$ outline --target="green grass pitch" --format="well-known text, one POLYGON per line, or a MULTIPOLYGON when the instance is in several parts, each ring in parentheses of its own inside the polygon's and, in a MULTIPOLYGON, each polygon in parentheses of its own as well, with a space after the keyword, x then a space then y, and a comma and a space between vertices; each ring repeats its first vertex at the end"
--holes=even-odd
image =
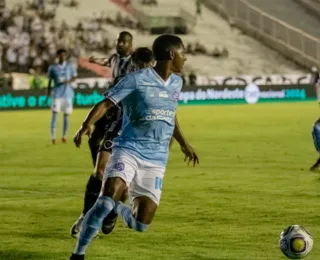
MULTIPOLYGON (((297 103, 220 106, 181 106, 178 112, 185 134, 199 153, 201 164, 195 168, 186 166, 179 148, 176 143, 171 153, 164 182, 162 199, 154 221, 146 233, 137 233, 124 227, 120 220, 112 234, 95 240, 87 252, 87 260, 158 260, 272 260, 285 259, 278 247, 279 233, 290 224, 303 224, 314 237, 314 248, 306 260, 320 260, 320 241, 320 185, 319 174, 307 171, 317 157, 311 138, 311 128, 320 111, 316 103, 297 103)), ((0 254, 0 260, 61 260, 68 259, 76 241, 69 236, 69 228, 81 212, 85 185, 92 168, 86 137, 81 149, 76 149, 71 141, 71 137, 77 129, 88 110, 75 110, 71 118, 69 143, 52 146, 49 139, 50 111, 6 112, 0 113, 0 254)), ((62 127, 61 117, 59 117, 58 135, 62 127)))

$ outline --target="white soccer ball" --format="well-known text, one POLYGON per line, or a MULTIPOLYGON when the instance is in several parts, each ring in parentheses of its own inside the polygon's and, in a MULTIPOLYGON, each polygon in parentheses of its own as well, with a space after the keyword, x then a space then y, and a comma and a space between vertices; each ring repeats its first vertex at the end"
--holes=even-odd
POLYGON ((312 249, 313 245, 313 239, 309 232, 303 227, 299 225, 294 225, 287 227, 280 235, 280 248, 283 253, 289 258, 294 259, 299 259, 304 257, 309 254, 309 253, 312 249))

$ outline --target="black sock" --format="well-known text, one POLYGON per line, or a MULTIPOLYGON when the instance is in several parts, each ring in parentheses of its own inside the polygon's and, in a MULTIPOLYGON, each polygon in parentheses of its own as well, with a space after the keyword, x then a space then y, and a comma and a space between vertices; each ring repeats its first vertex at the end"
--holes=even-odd
POLYGON ((95 168, 97 157, 97 155, 100 145, 99 143, 90 143, 89 141, 89 145, 91 153, 93 165, 95 168))
POLYGON ((101 189, 102 183, 102 181, 94 177, 93 174, 92 174, 89 179, 87 184, 86 189, 84 200, 84 205, 83 214, 85 215, 92 207, 95 203, 99 195, 101 189))

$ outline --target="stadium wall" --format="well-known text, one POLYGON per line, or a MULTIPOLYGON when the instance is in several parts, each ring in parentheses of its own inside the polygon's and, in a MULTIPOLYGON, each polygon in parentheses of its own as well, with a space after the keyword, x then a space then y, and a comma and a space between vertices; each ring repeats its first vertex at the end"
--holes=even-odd
MULTIPOLYGON (((251 83, 247 85, 237 85, 203 86, 199 87, 195 86, 184 86, 180 94, 179 101, 180 105, 223 104, 253 104, 265 102, 282 102, 299 101, 316 100, 316 95, 315 90, 312 85, 305 84, 301 85, 258 85, 251 83)), ((17 110, 43 109, 48 108, 51 104, 51 99, 46 104, 46 89, 13 90, 7 89, 0 89, 0 111, 17 110)), ((75 93, 73 101, 75 108, 91 107, 103 99, 103 94, 105 87, 97 85, 90 86, 84 82, 81 87, 75 89, 75 93)))
POLYGON ((320 1, 316 2, 312 0, 293 0, 295 1, 312 13, 320 18, 320 1))
POLYGON ((309 69, 313 66, 320 67, 320 40, 307 34, 302 31, 291 26, 266 13, 251 5, 246 0, 232 0, 228 1, 224 0, 203 0, 203 2, 206 6, 220 15, 230 23, 250 35, 260 40, 270 47, 281 53, 289 59, 294 61, 301 66, 309 69))

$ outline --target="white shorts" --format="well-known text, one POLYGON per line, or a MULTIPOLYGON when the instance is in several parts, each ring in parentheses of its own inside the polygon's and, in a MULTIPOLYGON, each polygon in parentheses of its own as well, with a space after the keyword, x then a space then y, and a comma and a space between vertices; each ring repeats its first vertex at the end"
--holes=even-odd
POLYGON ((112 153, 112 157, 105 170, 104 179, 111 177, 119 177, 124 180, 129 188, 129 198, 131 202, 138 197, 145 196, 151 199, 158 205, 160 201, 162 190, 162 183, 164 175, 165 168, 142 160, 131 154, 124 152, 119 149, 114 149, 112 153))
POLYGON ((53 112, 61 112, 61 111, 66 114, 71 114, 73 110, 72 98, 53 98, 52 101, 51 108, 53 112))

